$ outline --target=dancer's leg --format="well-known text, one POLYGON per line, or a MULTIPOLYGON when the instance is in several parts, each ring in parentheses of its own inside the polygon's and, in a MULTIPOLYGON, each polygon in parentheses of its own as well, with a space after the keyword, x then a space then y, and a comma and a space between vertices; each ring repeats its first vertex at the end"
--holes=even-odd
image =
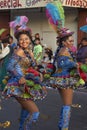
MULTIPOLYGON (((39 110, 37 106, 33 101, 29 100, 25 100, 19 99, 17 98, 18 101, 24 109, 28 111, 28 113, 23 125, 23 128, 26 128, 23 130, 30 130, 32 125, 32 122, 36 122, 39 116, 39 110)), ((20 130, 22 130, 21 128, 20 130)))
POLYGON ((19 130, 24 130, 24 124, 25 120, 29 113, 28 111, 23 108, 21 110, 20 119, 19 130))
POLYGON ((63 102, 64 105, 62 106, 60 116, 59 123, 58 124, 59 130, 68 130, 70 118, 71 108, 72 101, 73 95, 73 90, 71 89, 59 89, 60 94, 62 98, 63 102))
POLYGON ((26 119, 25 121, 24 130, 31 130, 32 124, 32 123, 36 123, 36 121, 37 121, 39 116, 39 112, 34 112, 30 114, 29 114, 26 119))

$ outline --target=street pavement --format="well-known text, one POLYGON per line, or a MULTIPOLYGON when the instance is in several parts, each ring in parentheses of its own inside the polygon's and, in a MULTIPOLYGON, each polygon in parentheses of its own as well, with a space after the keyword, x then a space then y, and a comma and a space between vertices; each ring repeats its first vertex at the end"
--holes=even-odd
MULTIPOLYGON (((61 106, 62 105, 62 101, 59 94, 57 90, 54 90, 50 89, 49 91, 48 89, 48 94, 46 98, 44 100, 36 101, 36 103, 38 106, 40 110, 40 115, 39 119, 37 123, 33 125, 32 130, 58 130, 57 124, 58 124, 59 115, 61 106)), ((77 91, 76 89, 74 92, 73 105, 72 110, 70 123, 70 127, 69 130, 87 130, 87 89, 81 89, 77 91), (77 107, 78 103, 80 107, 77 107)), ((12 98, 5 100, 2 97, 2 101, 0 101, 0 108, 1 106, 0 115, 0 130, 18 130, 18 127, 20 115, 20 104, 13 98, 12 98), (2 124, 6 121, 10 121, 11 123, 10 127, 3 128, 1 124, 2 124)))

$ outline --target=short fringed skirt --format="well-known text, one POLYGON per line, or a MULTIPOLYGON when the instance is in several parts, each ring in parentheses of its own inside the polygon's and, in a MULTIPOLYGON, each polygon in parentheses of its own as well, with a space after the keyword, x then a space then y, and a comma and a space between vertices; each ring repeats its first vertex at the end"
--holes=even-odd
POLYGON ((47 79, 46 78, 44 79, 43 84, 45 84, 45 87, 46 85, 49 89, 49 87, 56 88, 60 88, 65 89, 69 88, 76 89, 80 87, 83 87, 84 83, 85 84, 84 80, 78 77, 77 78, 73 77, 51 77, 47 79))
POLYGON ((7 97, 16 97, 28 100, 35 100, 33 101, 40 99, 41 99, 41 100, 45 98, 47 94, 43 89, 42 85, 40 81, 40 77, 39 76, 35 76, 32 74, 27 74, 26 77, 26 84, 22 85, 19 85, 18 82, 13 82, 16 80, 14 79, 15 80, 11 79, 13 80, 7 84, 3 92, 3 94, 7 97))

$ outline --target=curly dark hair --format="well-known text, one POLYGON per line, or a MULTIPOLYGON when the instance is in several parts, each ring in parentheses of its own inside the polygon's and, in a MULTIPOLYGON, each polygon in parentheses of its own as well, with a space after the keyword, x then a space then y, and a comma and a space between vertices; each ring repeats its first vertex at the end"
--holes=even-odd
POLYGON ((30 32, 26 30, 22 30, 22 31, 17 32, 14 34, 16 39, 19 41, 19 39, 20 35, 25 34, 29 37, 32 42, 32 37, 30 32))

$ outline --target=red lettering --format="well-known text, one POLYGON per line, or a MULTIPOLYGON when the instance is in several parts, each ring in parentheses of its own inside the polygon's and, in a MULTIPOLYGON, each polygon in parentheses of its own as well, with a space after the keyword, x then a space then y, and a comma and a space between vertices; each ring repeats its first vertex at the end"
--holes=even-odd
POLYGON ((19 0, 2 0, 4 1, 0 1, 0 7, 3 8, 8 8, 15 7, 13 8, 18 7, 22 7, 22 4, 19 3, 19 0))
POLYGON ((86 0, 84 4, 83 2, 83 7, 86 8, 87 8, 87 3, 86 0))
POLYGON ((79 6, 79 0, 77 0, 76 5, 79 6))
POLYGON ((66 5, 70 5, 71 1, 70 0, 66 0, 66 4, 65 2, 66 5))
POLYGON ((6 8, 7 4, 6 0, 4 1, 4 5, 6 8))
POLYGON ((17 1, 15 0, 16 1, 13 0, 13 4, 12 4, 14 8, 17 7, 17 1))
POLYGON ((18 1, 18 7, 22 7, 22 4, 20 4, 19 0, 18 1))
MULTIPOLYGON (((26 1, 24 0, 0 0, 0 8, 14 8, 25 6, 21 4, 21 1, 26 1)), ((65 2, 64 2, 66 6, 72 6, 70 7, 74 6, 83 8, 87 8, 87 1, 83 0, 85 1, 81 0, 65 0, 65 2)), ((31 0, 31 4, 32 6, 44 0, 31 0)), ((24 8, 25 8, 26 7, 24 7, 24 8)))
POLYGON ((11 6, 11 1, 9 0, 7 2, 8 8, 12 7, 11 6))
POLYGON ((3 8, 4 4, 2 0, 0 3, 0 7, 3 8))
POLYGON ((87 8, 87 2, 85 0, 83 3, 83 0, 66 0, 65 3, 65 5, 74 6, 87 8))
POLYGON ((73 6, 77 5, 76 4, 75 0, 74 2, 73 0, 73 6))
POLYGON ((15 0, 13 4, 14 9, 16 7, 22 7, 22 6, 19 2, 19 0, 15 0))
POLYGON ((82 6, 82 1, 80 0, 79 5, 81 8, 82 6))
POLYGON ((73 4, 73 0, 71 0, 71 7, 73 4))

